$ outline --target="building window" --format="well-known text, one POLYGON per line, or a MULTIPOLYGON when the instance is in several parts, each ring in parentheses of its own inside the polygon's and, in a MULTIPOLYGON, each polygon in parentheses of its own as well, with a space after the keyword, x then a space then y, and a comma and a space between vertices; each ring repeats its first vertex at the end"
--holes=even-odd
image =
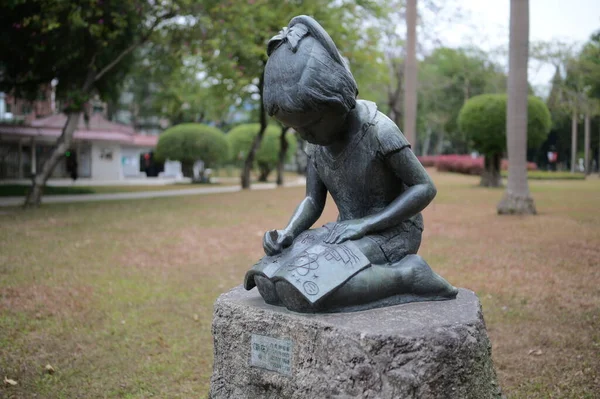
POLYGON ((5 106, 5 110, 7 113, 11 113, 11 110, 12 108, 10 103, 6 103, 5 106))
POLYGON ((29 104, 24 104, 22 107, 22 114, 26 115, 31 113, 32 111, 31 105, 29 104))

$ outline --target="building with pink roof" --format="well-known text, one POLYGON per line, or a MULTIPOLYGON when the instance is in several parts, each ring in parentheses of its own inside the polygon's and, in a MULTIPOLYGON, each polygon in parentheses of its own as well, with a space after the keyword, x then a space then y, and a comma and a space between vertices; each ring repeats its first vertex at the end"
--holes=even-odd
MULTIPOLYGON (((82 115, 75 133, 72 146, 68 156, 75 158, 79 177, 97 180, 121 180, 130 177, 144 177, 143 164, 144 155, 155 149, 159 136, 141 134, 135 131, 133 127, 108 121, 102 113, 93 112, 87 122, 82 115)), ((51 153, 52 147, 60 135, 67 118, 65 114, 54 114, 46 117, 29 121, 24 124, 4 123, 0 121, 0 179, 20 179, 27 178, 35 174, 51 153)), ((53 172, 52 178, 69 177, 66 160, 62 159, 53 172)))

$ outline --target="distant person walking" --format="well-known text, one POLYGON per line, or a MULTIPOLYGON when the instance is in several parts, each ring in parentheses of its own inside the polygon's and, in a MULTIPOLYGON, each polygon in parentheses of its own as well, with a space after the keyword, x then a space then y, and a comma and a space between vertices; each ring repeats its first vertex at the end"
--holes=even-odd
POLYGON ((555 147, 553 146, 552 145, 547 153, 548 165, 548 169, 554 171, 558 170, 557 169, 558 152, 557 152, 555 147))

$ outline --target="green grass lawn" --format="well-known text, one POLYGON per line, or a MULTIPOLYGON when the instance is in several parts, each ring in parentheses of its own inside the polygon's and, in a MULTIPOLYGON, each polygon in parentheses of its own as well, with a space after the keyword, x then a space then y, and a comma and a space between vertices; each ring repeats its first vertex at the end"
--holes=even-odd
MULTIPOLYGON (((133 192, 158 191, 175 190, 204 187, 217 186, 222 185, 218 183, 204 184, 178 183, 177 184, 161 185, 126 185, 104 186, 47 186, 44 190, 44 195, 67 195, 90 194, 112 193, 133 192)), ((12 184, 8 185, 0 185, 0 197, 15 196, 25 196, 28 192, 31 186, 29 185, 12 184)))
MULTIPOLYGON (((303 194, 303 188, 125 201, 50 205, 28 212, 14 208, 0 215, 0 377, 16 380, 17 386, 0 385, 0 398, 203 398, 208 390, 212 361, 211 319, 214 300, 221 293, 242 282, 245 271, 262 255, 261 236, 266 229, 283 227, 303 194), (56 370, 52 375, 44 371, 48 363, 56 370)), ((493 356, 503 390, 508 398, 596 398, 600 388, 600 237, 600 178, 583 181, 531 181, 531 188, 540 215, 533 217, 497 216, 494 209, 504 190, 477 188, 478 177, 431 172, 438 188, 438 197, 425 212, 425 232, 420 254, 452 284, 474 290, 480 296, 493 348, 493 356)), ((319 224, 336 219, 337 213, 330 200, 319 224)))
MULTIPOLYGON (((204 187, 219 186, 227 186, 239 184, 239 170, 235 170, 231 173, 227 173, 223 168, 220 173, 216 173, 214 177, 225 178, 222 183, 199 184, 185 183, 180 183, 164 185, 124 185, 102 186, 68 186, 64 187, 58 186, 47 186, 44 191, 45 195, 67 195, 90 194, 132 192, 175 190, 204 187)), ((15 196, 25 196, 30 189, 30 185, 18 184, 0 184, 0 197, 15 196)), ((285 172, 284 177, 285 181, 294 181, 300 176, 294 172, 285 172)), ((270 173, 268 181, 272 183, 276 181, 276 173, 270 173)), ((258 183, 257 175, 253 173, 252 178, 252 183, 258 183)))
MULTIPOLYGON (((553 171, 535 170, 533 171, 528 171, 528 179, 531 180, 585 180, 586 178, 585 174, 581 173, 573 173, 562 171, 553 171)), ((501 175, 506 178, 508 175, 508 171, 501 171, 501 175)))

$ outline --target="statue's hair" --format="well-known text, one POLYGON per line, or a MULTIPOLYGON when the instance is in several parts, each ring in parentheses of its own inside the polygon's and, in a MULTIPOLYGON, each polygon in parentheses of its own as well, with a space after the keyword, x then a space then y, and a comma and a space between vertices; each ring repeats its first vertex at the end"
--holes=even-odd
POLYGON ((347 112, 355 107, 358 91, 356 82, 348 66, 329 35, 316 20, 307 16, 297 16, 291 20, 288 26, 269 41, 267 48, 268 60, 265 68, 264 89, 264 104, 268 114, 272 116, 279 110, 290 113, 312 111, 316 110, 323 105, 335 105, 347 112))

